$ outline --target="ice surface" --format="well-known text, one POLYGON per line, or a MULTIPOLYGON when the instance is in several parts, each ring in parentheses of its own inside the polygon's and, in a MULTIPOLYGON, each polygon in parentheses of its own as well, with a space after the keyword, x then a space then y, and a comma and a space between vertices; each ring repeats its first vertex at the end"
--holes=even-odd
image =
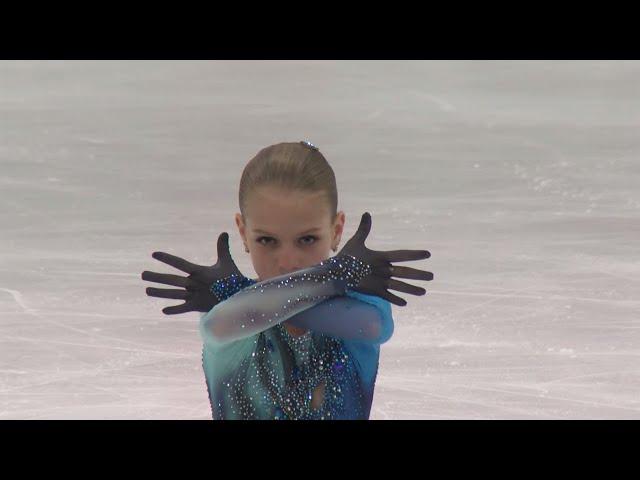
POLYGON ((374 222, 367 244, 371 249, 428 249, 433 256, 412 266, 434 272, 433 282, 416 282, 429 292, 421 298, 403 294, 409 305, 393 308, 396 327, 393 338, 383 346, 371 419, 640 418, 640 61, 379 61, 27 62, 3 61, 0 70, 0 419, 210 419, 209 405, 202 369, 197 313, 166 317, 160 308, 182 302, 146 297, 142 270, 177 272, 151 258, 151 251, 163 250, 199 263, 214 263, 217 234, 229 231, 232 254, 243 273, 255 274, 233 221, 242 167, 261 147, 283 141, 309 140, 320 148, 336 171, 340 206, 348 218, 344 239, 353 235, 362 212, 370 211, 374 222))

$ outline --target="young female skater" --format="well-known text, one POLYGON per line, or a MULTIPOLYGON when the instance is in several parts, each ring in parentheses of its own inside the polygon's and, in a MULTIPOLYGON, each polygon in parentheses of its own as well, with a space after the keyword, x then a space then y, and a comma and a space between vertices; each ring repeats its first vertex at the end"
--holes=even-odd
POLYGON ((239 195, 240 213, 236 214, 236 223, 258 276, 256 280, 243 277, 231 258, 226 232, 218 237, 218 262, 212 267, 199 266, 162 252, 154 252, 153 257, 190 274, 188 278, 143 271, 143 280, 185 287, 185 290, 147 289, 148 296, 186 299, 185 304, 164 309, 167 314, 201 310, 200 330, 204 343, 202 359, 213 419, 369 419, 379 358, 379 345, 387 341, 394 331, 390 303, 405 306, 407 302, 387 291, 391 289, 422 296, 426 290, 389 277, 433 280, 433 273, 406 267, 395 266, 391 263, 429 258, 431 254, 425 250, 373 251, 363 245, 371 228, 371 215, 365 213, 355 234, 335 256, 329 257, 330 248, 336 253, 344 226, 345 214, 337 211, 337 191, 333 170, 316 147, 307 142, 276 144, 263 149, 246 165, 241 178, 239 195))

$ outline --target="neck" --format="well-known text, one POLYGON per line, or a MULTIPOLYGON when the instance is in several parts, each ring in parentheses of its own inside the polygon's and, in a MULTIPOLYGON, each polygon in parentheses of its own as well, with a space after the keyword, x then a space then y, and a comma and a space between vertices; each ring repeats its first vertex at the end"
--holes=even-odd
POLYGON ((283 325, 286 329, 288 333, 294 337, 298 337, 305 334, 307 330, 297 327, 290 325, 286 321, 282 323, 284 324, 283 325))

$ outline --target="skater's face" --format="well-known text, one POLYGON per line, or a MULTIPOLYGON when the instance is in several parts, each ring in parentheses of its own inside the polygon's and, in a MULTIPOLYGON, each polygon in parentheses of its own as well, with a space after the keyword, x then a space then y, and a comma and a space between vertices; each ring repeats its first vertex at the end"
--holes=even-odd
POLYGON ((333 254, 331 247, 339 245, 346 217, 342 211, 338 212, 336 222, 332 224, 328 200, 323 192, 313 193, 285 190, 274 187, 259 187, 248 196, 244 218, 240 213, 236 213, 236 223, 243 240, 249 249, 253 266, 261 281, 315 265, 328 258, 333 254))

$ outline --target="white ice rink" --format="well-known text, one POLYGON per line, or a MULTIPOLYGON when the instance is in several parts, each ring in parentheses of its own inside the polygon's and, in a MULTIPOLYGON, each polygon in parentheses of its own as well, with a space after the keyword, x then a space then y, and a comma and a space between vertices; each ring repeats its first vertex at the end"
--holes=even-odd
POLYGON ((371 419, 640 419, 640 61, 170 61, 28 62, 2 61, 0 71, 0 419, 211 419, 203 372, 197 313, 166 317, 160 309, 183 302, 147 297, 145 287, 160 285, 140 280, 142 270, 181 273, 151 258, 152 251, 165 251, 198 263, 215 263, 217 234, 229 231, 232 256, 247 277, 255 274, 235 226, 238 184, 244 164, 262 147, 284 141, 309 140, 320 148, 336 172, 340 207, 347 215, 344 241, 353 235, 362 212, 371 211, 373 223, 367 246, 376 250, 428 249, 432 258, 403 264, 435 273, 433 282, 412 281, 428 290, 422 298, 394 291, 409 302, 406 307, 393 306, 396 333, 382 348, 371 419))

